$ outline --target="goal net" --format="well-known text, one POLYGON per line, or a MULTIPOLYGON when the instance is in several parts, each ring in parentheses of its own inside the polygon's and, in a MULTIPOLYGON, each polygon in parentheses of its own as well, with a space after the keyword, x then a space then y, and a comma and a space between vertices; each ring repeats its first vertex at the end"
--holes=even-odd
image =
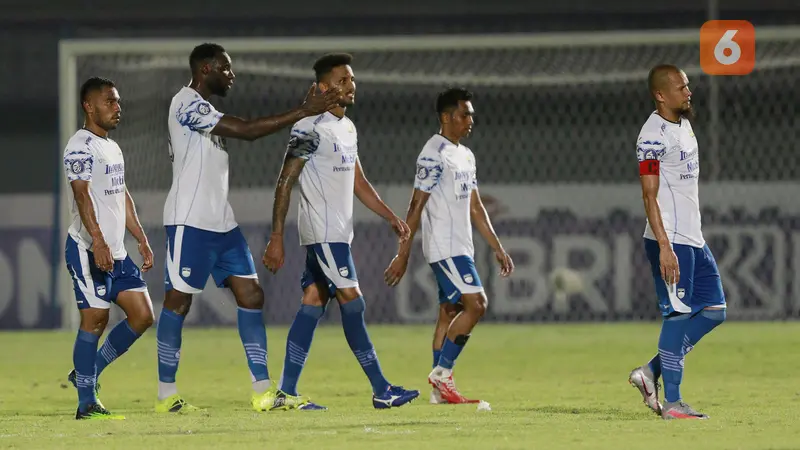
MULTIPOLYGON (((640 244, 644 221, 633 145, 640 128, 653 108, 645 84, 649 68, 663 61, 681 66, 688 74, 698 115, 694 126, 700 146, 704 232, 720 267, 732 318, 777 318, 796 316, 800 309, 800 189, 797 183, 799 117, 800 27, 758 28, 757 69, 743 77, 706 77, 699 68, 698 30, 475 36, 427 36, 275 39, 216 39, 232 56, 236 82, 227 98, 211 100, 220 111, 247 118, 278 113, 297 106, 313 80, 312 63, 321 54, 334 51, 352 52, 358 88, 356 105, 347 112, 358 128, 360 157, 366 174, 398 215, 404 217, 415 173, 415 159, 425 141, 438 130, 434 107, 435 94, 444 87, 461 84, 475 92, 476 127, 466 143, 476 154, 482 196, 499 235, 518 268, 510 279, 500 279, 491 251, 476 232, 476 262, 490 301, 488 320, 519 321, 652 319, 658 317, 652 278, 640 244)), ((167 147, 167 112, 170 99, 190 78, 187 59, 192 48, 205 40, 79 40, 60 43, 61 127, 62 145, 82 122, 77 88, 90 75, 114 79, 122 96, 123 120, 113 135, 125 153, 127 181, 156 255, 156 265, 146 276, 157 314, 163 297, 164 233, 161 220, 163 204, 172 177, 167 147)), ((417 242, 405 281, 395 289, 385 286, 382 274, 397 248, 387 224, 358 206, 353 251, 362 290, 370 305, 366 313, 371 322, 427 322, 436 319, 437 288, 417 242)), ((272 193, 287 140, 287 130, 253 142, 229 140, 231 204, 258 263, 270 229, 272 193)), ((299 301, 303 256, 296 239, 296 192, 287 221, 287 265, 275 276, 257 266, 266 297, 269 323, 290 323, 299 301)), ((189 322, 197 324, 233 324, 237 313, 231 295, 210 283, 196 301, 189 322)), ((74 302, 66 269, 59 267, 59 291, 66 318, 71 317, 74 302)), ((68 207, 62 200, 60 240, 66 235, 68 207)), ((131 241, 128 252, 139 262, 136 246, 131 241)), ((338 316, 338 308, 329 308, 328 316, 338 316)))

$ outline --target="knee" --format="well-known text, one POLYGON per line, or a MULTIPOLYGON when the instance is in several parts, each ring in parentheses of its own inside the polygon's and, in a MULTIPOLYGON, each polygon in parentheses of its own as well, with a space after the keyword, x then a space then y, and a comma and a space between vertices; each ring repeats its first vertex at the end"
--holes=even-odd
POLYGON ((245 291, 240 294, 240 298, 237 298, 237 302, 240 307, 248 309, 259 310, 263 309, 264 303, 264 293, 262 288, 256 283, 252 283, 245 291))
POLYGON ((705 308, 701 313, 705 318, 718 322, 719 325, 726 320, 727 316, 726 312, 726 308, 715 308, 709 307, 711 308, 705 308))
POLYGON ((444 308, 443 315, 450 321, 454 320, 456 316, 460 313, 463 308, 462 304, 449 304, 444 308))
POLYGON ((153 325, 154 321, 154 314, 152 309, 149 308, 138 311, 133 314, 128 316, 127 320, 132 329, 136 331, 140 334, 142 334, 153 325))
POLYGON ((311 307, 320 307, 325 308, 327 305, 330 299, 327 286, 320 283, 314 283, 304 288, 301 304, 311 307))
POLYGON ((337 290, 336 296, 338 301, 343 304, 344 303, 348 303, 358 299, 358 298, 362 297, 362 293, 358 287, 354 287, 352 288, 345 288, 337 290))
POLYGON ((473 314, 479 317, 483 317, 487 311, 488 305, 488 300, 485 294, 481 293, 476 296, 474 300, 469 302, 465 304, 465 309, 468 309, 473 314))
POLYGON ((165 299, 163 307, 181 316, 186 316, 190 310, 192 303, 192 295, 172 289, 166 293, 165 299))
POLYGON ((438 325, 443 326, 448 326, 453 321, 460 311, 457 305, 448 303, 441 305, 438 317, 438 325))
POLYGON ((104 331, 107 326, 109 318, 108 310, 103 310, 95 314, 88 313, 86 314, 82 314, 80 328, 81 330, 100 336, 104 331))
POLYGON ((339 300, 339 305, 342 316, 355 317, 363 317, 365 313, 366 308, 366 304, 362 296, 358 296, 354 300, 346 301, 339 300))

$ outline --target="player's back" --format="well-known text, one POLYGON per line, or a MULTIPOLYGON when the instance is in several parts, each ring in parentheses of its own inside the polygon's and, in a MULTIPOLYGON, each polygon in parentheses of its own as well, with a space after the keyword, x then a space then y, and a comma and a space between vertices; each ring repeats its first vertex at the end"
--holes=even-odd
POLYGON ((455 144, 440 134, 436 134, 427 141, 417 160, 417 172, 414 187, 431 194, 423 211, 422 218, 423 251, 429 263, 460 255, 473 256, 474 251, 470 210, 472 190, 477 186, 476 163, 472 151, 464 145, 455 144))
MULTIPOLYGON (((124 243, 126 216, 126 192, 123 154, 117 143, 108 137, 102 137, 82 128, 76 132, 68 142, 64 152, 64 162, 68 183, 77 180, 89 181, 89 191, 98 224, 105 240, 112 253, 112 257, 117 260, 124 259, 127 255, 124 243)), ((83 224, 71 189, 67 189, 71 202, 71 222, 68 233, 75 240, 79 247, 87 250, 91 248, 93 240, 83 224)))
POLYGON ((305 118, 295 124, 292 128, 288 152, 307 160, 299 179, 301 194, 298 216, 298 225, 301 245, 338 242, 351 243, 353 235, 353 201, 356 164, 358 157, 358 142, 356 128, 350 119, 345 116, 340 119, 329 112, 319 115, 305 118))
POLYGON ((183 87, 173 98, 170 106, 168 120, 170 152, 173 171, 172 185, 166 200, 164 210, 164 225, 184 225, 215 232, 228 232, 237 226, 228 198, 229 184, 229 163, 224 138, 209 133, 223 116, 193 88, 183 87))
MULTIPOLYGON (((659 189, 657 198, 659 203, 662 220, 670 242, 698 247, 703 247, 705 242, 701 229, 701 219, 699 201, 699 167, 698 144, 689 121, 682 117, 678 123, 668 121, 655 112, 650 116, 641 129, 637 142, 638 161, 659 160, 659 189)), ((643 237, 656 239, 648 221, 643 237)))

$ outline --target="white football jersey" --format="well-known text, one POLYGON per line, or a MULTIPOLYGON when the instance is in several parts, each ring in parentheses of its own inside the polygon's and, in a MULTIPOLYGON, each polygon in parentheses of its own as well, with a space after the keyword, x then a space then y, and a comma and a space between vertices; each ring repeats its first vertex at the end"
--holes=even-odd
POLYGON ((304 168, 299 178, 301 194, 298 215, 298 226, 301 245, 339 242, 351 244, 353 233, 353 204, 356 163, 358 158, 357 131, 352 121, 346 116, 340 119, 329 112, 305 118, 297 122, 291 130, 287 153, 306 160, 304 168))
MULTIPOLYGON (((126 191, 123 154, 117 143, 109 138, 99 136, 84 128, 76 132, 68 142, 64 154, 64 164, 68 183, 77 180, 89 181, 89 191, 98 224, 105 240, 115 260, 124 260, 127 255, 124 240, 126 229, 126 191)), ((71 187, 68 187, 68 194, 71 201, 71 214, 72 220, 68 230, 69 235, 74 239, 80 248, 90 250, 93 240, 83 224, 71 187)))
POLYGON ((224 114, 218 111, 192 88, 184 87, 173 98, 170 106, 168 119, 170 154, 172 160, 173 176, 172 184, 165 203, 163 219, 165 225, 185 225, 204 230, 216 232, 228 232, 237 226, 232 209, 228 201, 229 181, 229 155, 225 148, 225 139, 210 133, 224 114))
MULTIPOLYGON (((637 150, 639 163, 649 160, 659 160, 659 189, 657 197, 664 227, 670 242, 702 248, 705 242, 701 229, 701 220, 698 183, 700 170, 699 165, 698 144, 690 123, 687 119, 681 118, 679 123, 670 122, 654 112, 643 125, 637 140, 637 150)), ((643 237, 655 240, 655 236, 648 221, 643 237)))
POLYGON ((465 146, 455 144, 440 134, 436 134, 427 141, 416 162, 417 169, 414 188, 430 194, 422 214, 422 229, 423 251, 427 261, 431 263, 456 256, 474 256, 470 210, 472 191, 477 187, 476 164, 472 151, 465 146))

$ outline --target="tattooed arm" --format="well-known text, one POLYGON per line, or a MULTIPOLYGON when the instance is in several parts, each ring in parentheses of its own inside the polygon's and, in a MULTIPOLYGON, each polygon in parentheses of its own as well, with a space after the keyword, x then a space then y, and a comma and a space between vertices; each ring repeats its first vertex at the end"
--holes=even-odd
POLYGON ((262 259, 263 264, 273 273, 276 273, 282 266, 284 262, 284 254, 283 239, 285 220, 289 209, 292 189, 297 181, 307 159, 305 159, 287 154, 284 160, 282 168, 275 189, 272 219, 272 231, 270 235, 270 239, 262 259))
POLYGON ((276 273, 282 266, 284 262, 283 236, 285 220, 289 207, 292 188, 297 181, 307 161, 314 156, 319 146, 320 137, 309 122, 298 122, 292 129, 286 153, 279 177, 276 184, 274 199, 272 221, 272 231, 269 242, 262 258, 262 262, 272 273, 276 273))

